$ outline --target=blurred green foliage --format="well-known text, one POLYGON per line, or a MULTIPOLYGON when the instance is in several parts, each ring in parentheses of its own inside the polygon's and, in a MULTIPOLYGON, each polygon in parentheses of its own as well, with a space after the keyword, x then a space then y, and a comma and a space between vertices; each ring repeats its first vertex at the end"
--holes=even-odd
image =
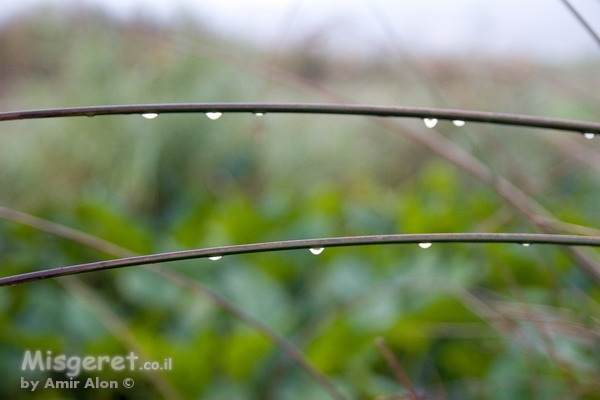
MULTIPOLYGON (((225 115, 213 122, 202 115, 165 115, 151 121, 135 116, 4 122, 0 139, 0 204, 68 226, 140 254, 231 244, 316 237, 396 233, 494 231, 531 231, 529 223, 487 186, 402 136, 403 129, 422 129, 419 120, 388 127, 372 119, 327 116, 225 115)), ((525 399, 598 398, 598 287, 587 278, 568 254, 553 246, 447 245, 423 250, 414 245, 329 249, 317 257, 302 251, 227 257, 215 263, 204 259, 163 265, 212 290, 296 345, 317 368, 351 398, 387 398, 408 393, 373 342, 383 336, 415 388, 430 398, 525 399)), ((179 28, 159 26, 143 20, 117 21, 99 13, 48 9, 38 15, 21 18, 0 27, 0 103, 5 110, 105 104, 224 101, 337 101, 319 88, 362 102, 438 106, 426 87, 433 85, 457 108, 472 108, 576 118, 594 118, 600 98, 588 88, 597 81, 596 69, 584 65, 553 67, 524 63, 505 64, 474 60, 465 64, 445 59, 421 63, 431 82, 389 60, 322 59, 293 50, 274 55, 220 39, 185 20, 179 28), (317 63, 322 73, 309 75, 305 63, 317 63)), ((262 333, 232 316, 211 299, 139 266, 0 289, 1 391, 3 398, 205 398, 328 398, 325 392, 262 333), (19 387, 20 379, 65 379, 60 373, 20 371, 24 351, 37 349, 70 355, 123 355, 133 351, 152 360, 173 359, 173 370, 152 374, 134 371, 135 389, 28 391, 19 387)), ((597 200, 600 190, 597 171, 538 133, 504 127, 476 126, 459 129, 440 124, 439 131, 527 192, 567 223, 598 226, 597 200)), ((86 246, 9 221, 0 221, 0 251, 4 275, 122 256, 86 246)), ((100 375, 84 371, 78 380, 96 376, 123 381, 124 373, 105 369, 100 375)))

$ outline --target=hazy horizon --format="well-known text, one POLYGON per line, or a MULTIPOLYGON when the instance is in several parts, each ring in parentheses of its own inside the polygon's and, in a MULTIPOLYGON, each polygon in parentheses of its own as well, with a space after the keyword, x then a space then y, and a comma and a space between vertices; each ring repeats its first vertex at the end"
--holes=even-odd
MULTIPOLYGON (((276 1, 272 0, 201 2, 189 0, 144 2, 140 0, 94 0, 78 1, 56 0, 24 0, 17 4, 13 3, 0 10, 0 21, 5 21, 11 16, 26 13, 36 5, 49 4, 64 7, 88 5, 102 8, 120 18, 141 16, 168 23, 182 16, 191 17, 218 34, 228 38, 264 45, 271 48, 291 43, 318 42, 319 50, 331 52, 340 51, 372 56, 379 53, 380 49, 396 47, 417 54, 449 56, 453 55, 501 58, 528 58, 559 63, 565 59, 600 59, 600 48, 560 0, 532 0, 526 1, 510 0, 485 2, 474 0, 461 0, 450 3, 439 0, 430 0, 417 2, 381 0, 376 1, 358 0, 328 0, 317 3, 299 0, 276 1)), ((600 1, 579 0, 572 2, 593 27, 600 31, 600 1)))

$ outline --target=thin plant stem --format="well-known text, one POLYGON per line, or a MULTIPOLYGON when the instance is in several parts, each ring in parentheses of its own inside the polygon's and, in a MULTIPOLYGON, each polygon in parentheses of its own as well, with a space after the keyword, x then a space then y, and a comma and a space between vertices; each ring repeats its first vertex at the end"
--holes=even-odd
POLYGON ((577 10, 571 3, 569 0, 561 0, 564 5, 568 8, 571 13, 585 29, 595 41, 598 46, 600 46, 600 36, 594 29, 586 20, 577 10))
MULTIPOLYGON (((329 379, 318 370, 302 352, 290 342, 225 298, 202 284, 191 280, 187 277, 173 270, 166 269, 159 265, 144 267, 149 271, 165 278, 178 286, 183 287, 208 300, 218 307, 251 327, 266 337, 295 363, 300 367, 334 400, 346 400, 345 396, 337 389, 329 379)), ((78 230, 28 214, 2 207, 0 211, 0 217, 32 228, 41 231, 66 239, 103 252, 111 253, 115 256, 128 258, 135 257, 137 253, 108 241, 78 230)), ((95 306, 96 311, 101 313, 104 321, 110 321, 110 327, 120 332, 123 327, 108 314, 104 308, 98 308, 100 303, 90 300, 95 306)), ((82 288, 71 285, 74 290, 82 288)))
POLYGON ((341 393, 329 379, 320 372, 317 369, 307 357, 293 344, 264 324, 244 311, 233 303, 206 286, 202 285, 186 276, 169 269, 156 266, 146 267, 157 274, 209 300, 220 308, 265 336, 308 374, 334 400, 346 400, 346 396, 341 393))
POLYGON ((117 257, 131 257, 138 254, 123 247, 95 236, 46 219, 41 218, 16 210, 6 207, 0 205, 0 218, 6 220, 23 225, 28 226, 33 229, 51 234, 83 245, 117 257))
POLYGON ((589 246, 596 247, 600 246, 600 236, 590 236, 514 233, 436 233, 432 234, 403 234, 339 237, 268 242, 215 247, 135 256, 53 268, 0 278, 0 287, 25 283, 33 281, 89 272, 169 262, 203 258, 211 258, 217 260, 224 256, 303 249, 315 251, 330 247, 339 247, 373 245, 410 244, 430 245, 434 243, 508 243, 529 245, 534 244, 547 244, 577 246, 589 246))
POLYGON ((212 112, 227 113, 274 113, 348 115, 382 117, 415 118, 423 119, 428 118, 434 118, 440 120, 473 122, 568 131, 591 134, 600 134, 600 123, 552 118, 536 116, 490 112, 418 107, 385 106, 350 104, 285 103, 167 103, 165 104, 134 104, 29 110, 5 112, 0 113, 0 121, 11 121, 33 119, 77 117, 90 117, 108 115, 191 113, 208 113, 212 112))
POLYGON ((388 346, 384 338, 382 337, 378 337, 375 339, 375 343, 383 357, 384 357, 399 383, 404 386, 409 393, 409 400, 418 400, 418 396, 414 387, 408 376, 388 346))

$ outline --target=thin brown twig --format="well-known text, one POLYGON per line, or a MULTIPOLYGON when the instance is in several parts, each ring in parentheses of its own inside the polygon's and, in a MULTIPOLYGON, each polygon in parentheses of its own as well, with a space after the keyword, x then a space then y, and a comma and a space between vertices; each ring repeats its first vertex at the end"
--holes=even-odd
POLYGON ((332 399, 339 400, 346 400, 346 396, 339 391, 328 378, 324 376, 300 350, 293 344, 231 302, 206 286, 199 283, 171 269, 163 268, 159 266, 148 266, 147 269, 166 278, 182 287, 184 287, 201 296, 208 299, 214 304, 234 317, 257 331, 266 337, 309 375, 323 389, 329 394, 332 399))
POLYGON ((568 8, 571 13, 585 29, 595 41, 598 46, 600 46, 600 36, 594 29, 586 20, 577 10, 571 3, 569 0, 561 0, 564 5, 568 8))
POLYGON ((598 158, 597 153, 594 149, 563 136, 548 135, 546 138, 550 143, 571 157, 591 167, 600 173, 600 158, 598 158))
POLYGON ((409 398, 406 400, 418 400, 419 398, 415 389, 412 383, 404 370, 390 349, 383 337, 378 337, 374 340, 376 345, 400 384, 409 392, 409 398))
POLYGON ((36 230, 52 234, 69 240, 100 251, 104 253, 119 257, 128 257, 135 256, 136 253, 116 244, 110 242, 95 236, 46 219, 41 218, 16 210, 6 207, 0 205, 0 218, 6 220, 23 225, 28 226, 36 230))

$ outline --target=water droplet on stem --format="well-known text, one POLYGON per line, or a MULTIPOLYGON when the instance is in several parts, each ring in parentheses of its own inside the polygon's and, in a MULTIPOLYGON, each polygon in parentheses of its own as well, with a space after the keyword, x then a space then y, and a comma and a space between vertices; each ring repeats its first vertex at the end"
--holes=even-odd
POLYGON ((213 261, 217 261, 221 259, 223 257, 220 255, 215 255, 217 256, 213 256, 209 257, 209 260, 213 261))
POLYGON ((596 134, 594 133, 588 132, 583 134, 586 139, 594 139, 596 136, 596 134))
POLYGON ((310 248, 309 250, 313 255, 317 255, 321 254, 324 250, 324 248, 320 247, 322 248, 310 248))
POLYGON ((461 127, 465 125, 466 123, 465 121, 461 120, 454 120, 453 119, 452 124, 458 127, 461 127))
POLYGON ((434 118, 424 118, 423 121, 426 127, 432 129, 430 128, 434 128, 437 125, 438 121, 438 119, 434 118))
POLYGON ((425 249, 427 249, 432 246, 432 243, 427 242, 423 242, 418 244, 420 248, 425 249))
POLYGON ((209 119, 214 120, 216 120, 220 118, 222 115, 222 113, 220 112, 208 112, 205 114, 209 119))
POLYGON ((159 116, 158 115, 157 113, 143 113, 142 116, 147 119, 153 119, 159 116))

